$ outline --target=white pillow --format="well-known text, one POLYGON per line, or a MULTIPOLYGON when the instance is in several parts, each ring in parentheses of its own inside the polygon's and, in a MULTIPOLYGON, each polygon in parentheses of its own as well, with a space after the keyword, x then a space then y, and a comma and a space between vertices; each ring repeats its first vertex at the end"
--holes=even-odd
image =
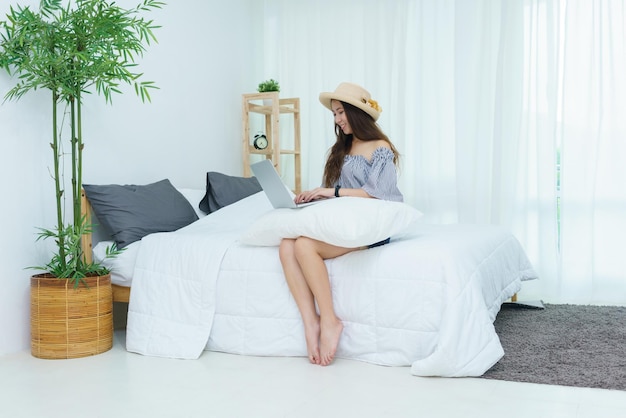
POLYGON ((293 238, 305 236, 342 247, 353 248, 373 244, 404 231, 407 227, 421 217, 422 213, 405 203, 381 200, 373 198, 342 197, 329 199, 323 202, 297 209, 275 209, 263 215, 253 223, 240 239, 243 244, 262 246, 277 246, 283 238, 293 238))
POLYGON ((93 249, 93 257, 94 261, 99 263, 111 270, 111 280, 113 284, 129 287, 131 284, 136 260, 140 247, 141 241, 136 241, 126 246, 120 254, 112 258, 106 258, 106 249, 115 243, 113 241, 100 241, 93 249))
POLYGON ((207 215, 207 214, 199 209, 199 203, 203 198, 206 190, 200 189, 178 188, 178 190, 190 203, 194 209, 199 218, 202 218, 207 215))

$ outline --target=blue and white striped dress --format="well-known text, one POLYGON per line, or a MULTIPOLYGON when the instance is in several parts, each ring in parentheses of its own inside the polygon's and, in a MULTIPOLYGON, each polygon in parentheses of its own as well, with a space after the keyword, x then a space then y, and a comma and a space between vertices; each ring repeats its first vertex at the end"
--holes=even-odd
POLYGON ((396 201, 403 202, 403 196, 397 186, 397 173, 395 164, 393 162, 394 154, 389 148, 383 147, 375 148, 370 161, 360 155, 349 155, 345 156, 340 178, 334 186, 338 185, 344 188, 361 188, 367 192, 370 196, 383 200, 396 201))

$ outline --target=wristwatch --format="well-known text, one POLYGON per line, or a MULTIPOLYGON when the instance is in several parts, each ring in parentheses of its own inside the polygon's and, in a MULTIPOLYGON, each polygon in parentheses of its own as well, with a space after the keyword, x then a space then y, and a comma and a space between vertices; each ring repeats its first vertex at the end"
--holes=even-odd
POLYGON ((335 188, 335 189, 334 193, 335 197, 340 197, 339 192, 339 191, 341 187, 340 185, 336 185, 335 188))

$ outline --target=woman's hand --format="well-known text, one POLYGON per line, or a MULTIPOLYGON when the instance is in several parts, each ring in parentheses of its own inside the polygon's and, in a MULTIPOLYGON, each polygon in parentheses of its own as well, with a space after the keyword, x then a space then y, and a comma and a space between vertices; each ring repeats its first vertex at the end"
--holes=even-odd
POLYGON ((334 197, 334 188, 319 188, 319 187, 309 191, 302 192, 295 197, 294 200, 295 203, 299 203, 310 202, 310 201, 324 199, 334 197))

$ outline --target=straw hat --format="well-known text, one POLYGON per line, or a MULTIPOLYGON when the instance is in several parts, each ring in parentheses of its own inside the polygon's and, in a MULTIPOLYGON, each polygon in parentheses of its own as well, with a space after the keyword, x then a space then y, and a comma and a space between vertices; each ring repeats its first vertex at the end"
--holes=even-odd
POLYGON ((324 92, 319 95, 320 102, 326 107, 331 110, 331 100, 338 100, 352 105, 362 110, 371 116, 376 121, 379 117, 382 109, 375 100, 372 100, 369 92, 362 87, 353 83, 343 82, 338 86, 334 92, 324 92))

